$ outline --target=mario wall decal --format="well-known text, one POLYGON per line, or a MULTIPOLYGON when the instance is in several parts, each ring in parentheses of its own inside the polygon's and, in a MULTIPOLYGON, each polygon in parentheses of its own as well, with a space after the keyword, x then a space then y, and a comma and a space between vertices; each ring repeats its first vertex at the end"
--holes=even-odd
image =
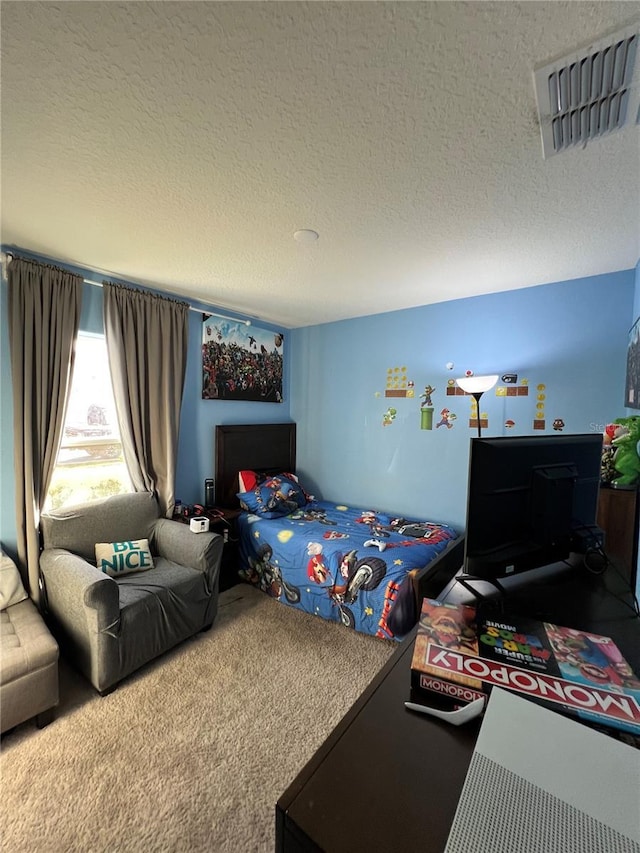
POLYGON ((446 407, 441 410, 440 414, 441 418, 440 421, 436 424, 436 428, 443 426, 450 430, 453 426, 454 422, 457 418, 456 414, 452 412, 446 407))

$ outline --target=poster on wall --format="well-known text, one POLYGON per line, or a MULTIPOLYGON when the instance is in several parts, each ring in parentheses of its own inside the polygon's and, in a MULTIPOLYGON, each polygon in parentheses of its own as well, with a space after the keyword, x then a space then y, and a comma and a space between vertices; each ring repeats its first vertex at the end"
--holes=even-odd
POLYGON ((627 359, 627 365, 625 391, 625 407, 640 409, 640 316, 632 327, 629 336, 627 359))
POLYGON ((282 403, 284 334, 207 314, 203 314, 202 339, 202 399, 268 402, 282 403))

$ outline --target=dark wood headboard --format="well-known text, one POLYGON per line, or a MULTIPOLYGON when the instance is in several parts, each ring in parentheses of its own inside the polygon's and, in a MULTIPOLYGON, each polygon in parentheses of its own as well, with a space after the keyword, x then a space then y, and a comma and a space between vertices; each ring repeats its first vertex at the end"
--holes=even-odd
POLYGON ((246 469, 275 473, 285 471, 295 473, 296 455, 296 423, 280 423, 278 424, 247 424, 217 425, 215 429, 215 483, 216 505, 227 508, 238 508, 238 471, 246 469))

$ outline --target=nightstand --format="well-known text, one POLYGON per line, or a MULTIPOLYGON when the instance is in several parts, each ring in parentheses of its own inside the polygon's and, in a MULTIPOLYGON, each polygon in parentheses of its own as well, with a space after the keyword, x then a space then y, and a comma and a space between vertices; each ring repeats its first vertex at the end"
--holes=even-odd
POLYGON ((229 509, 220 507, 206 508, 202 514, 210 519, 209 530, 223 536, 225 542, 221 561, 219 590, 221 592, 235 585, 241 581, 238 575, 239 560, 238 549, 238 534, 236 521, 241 512, 241 509, 229 509))
MULTIPOLYGON (((220 569, 219 591, 221 592, 235 585, 241 581, 238 575, 239 560, 238 549, 238 536, 236 520, 241 513, 241 509, 231 509, 219 507, 207 508, 197 514, 209 518, 209 531, 223 536, 224 544, 220 569)), ((190 517, 174 516, 173 520, 177 520, 188 525, 190 521, 190 517)))

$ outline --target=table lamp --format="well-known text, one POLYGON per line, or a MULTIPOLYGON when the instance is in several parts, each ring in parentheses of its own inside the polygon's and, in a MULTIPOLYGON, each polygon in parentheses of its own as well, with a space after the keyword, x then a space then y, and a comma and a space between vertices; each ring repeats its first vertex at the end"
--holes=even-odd
POLYGON ((485 375, 479 376, 471 375, 456 379, 456 382, 461 389, 475 398, 477 406, 477 415, 478 437, 481 437, 480 409, 479 404, 482 394, 492 388, 498 380, 498 375, 485 375))

